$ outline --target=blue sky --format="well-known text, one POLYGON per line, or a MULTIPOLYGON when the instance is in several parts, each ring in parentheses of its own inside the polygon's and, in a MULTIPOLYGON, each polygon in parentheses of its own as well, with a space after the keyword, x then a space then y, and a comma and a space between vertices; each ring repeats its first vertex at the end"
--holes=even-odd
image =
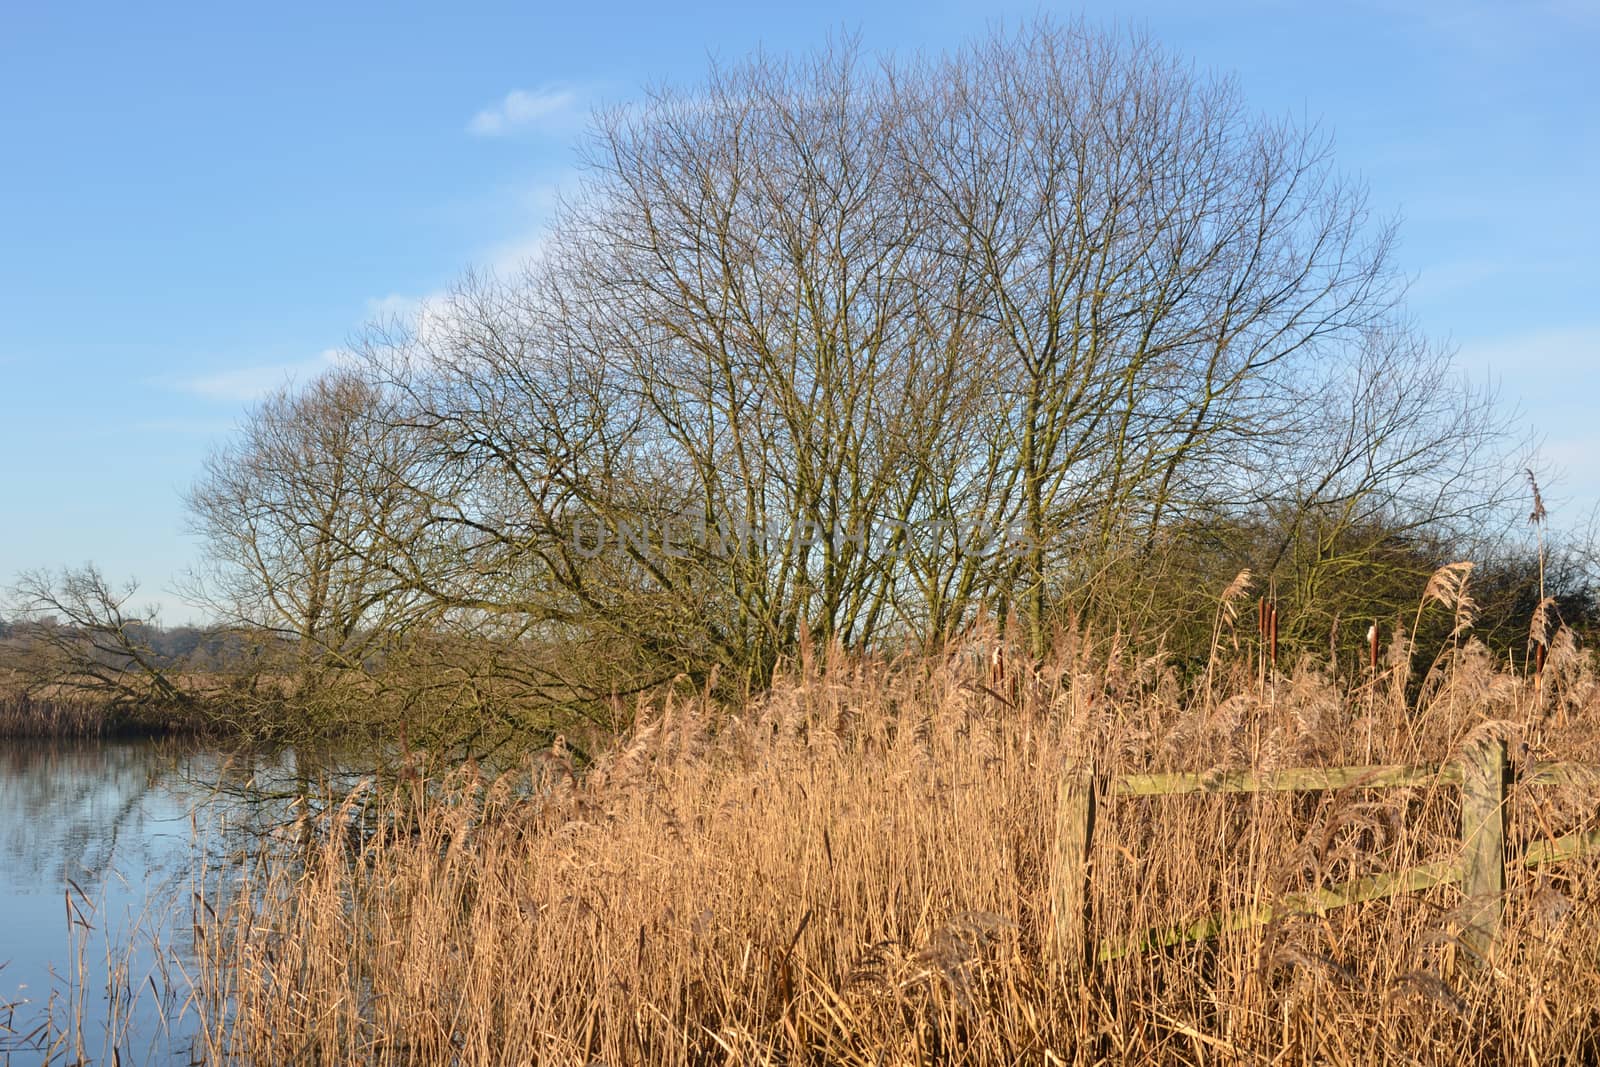
POLYGON ((911 52, 953 46, 992 23, 1044 12, 1140 26, 1205 69, 1234 73, 1259 109, 1317 118, 1336 135, 1339 164, 1369 181, 1374 207, 1402 218, 1398 265, 1415 280, 1411 305, 1426 331, 1459 347, 1463 371, 1494 380, 1540 431, 1555 520, 1576 525, 1600 499, 1600 226, 1593 189, 1600 170, 1600 3, 1107 4, 813 3, 779 9, 736 4, 240 5, 11 5, 0 18, 0 583, 22 567, 98 562, 113 577, 136 577, 170 623, 193 615, 170 591, 198 549, 186 535, 180 496, 209 448, 263 390, 314 372, 368 317, 410 307, 470 267, 510 267, 536 243, 556 191, 573 179, 573 143, 592 104, 634 96, 644 82, 697 80, 710 58, 809 48, 838 30, 859 32, 867 50, 911 52))

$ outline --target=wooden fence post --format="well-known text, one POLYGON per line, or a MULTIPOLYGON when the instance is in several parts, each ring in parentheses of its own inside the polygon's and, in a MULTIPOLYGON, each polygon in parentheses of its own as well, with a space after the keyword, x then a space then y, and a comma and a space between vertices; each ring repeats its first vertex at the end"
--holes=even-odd
POLYGON ((1460 760, 1462 774, 1461 799, 1462 883, 1465 902, 1463 938, 1480 957, 1487 958, 1498 935, 1505 887, 1505 826, 1504 819, 1506 752, 1504 740, 1486 739, 1464 748, 1460 760))
POLYGON ((1055 853, 1052 871, 1053 948, 1056 959, 1069 973, 1079 971, 1091 961, 1092 944, 1089 927, 1089 862, 1095 819, 1095 793, 1093 772, 1087 768, 1066 773, 1060 785, 1056 823, 1055 853))

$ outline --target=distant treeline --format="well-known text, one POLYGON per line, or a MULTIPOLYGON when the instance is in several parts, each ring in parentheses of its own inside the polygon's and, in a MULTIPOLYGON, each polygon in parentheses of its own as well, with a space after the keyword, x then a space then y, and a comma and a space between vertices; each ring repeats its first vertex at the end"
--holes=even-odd
MULTIPOLYGON (((169 669, 230 672, 236 670, 250 658, 257 643, 236 632, 198 625, 163 626, 156 622, 130 621, 125 628, 129 639, 150 650, 154 661, 169 669)), ((72 629, 58 620, 47 615, 36 622, 12 622, 0 616, 0 642, 9 647, 12 659, 21 651, 34 627, 72 629)), ((108 653, 99 653, 108 662, 115 657, 108 653)))

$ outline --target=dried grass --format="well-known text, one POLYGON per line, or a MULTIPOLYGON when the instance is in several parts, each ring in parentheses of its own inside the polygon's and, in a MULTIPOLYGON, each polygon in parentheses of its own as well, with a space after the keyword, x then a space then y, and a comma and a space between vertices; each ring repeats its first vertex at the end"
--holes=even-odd
MULTIPOLYGON (((1049 958, 1051 833, 1062 770, 1092 762, 1102 773, 1444 760, 1485 729, 1510 740, 1519 760, 1600 760, 1600 704, 1589 657, 1566 647, 1543 693, 1529 680, 1496 672, 1470 639, 1444 664, 1419 709, 1384 675, 1353 692, 1336 689, 1304 663, 1272 695, 1258 691, 1248 664, 1218 663, 1239 685, 1226 699, 1181 699, 1170 669, 1074 633, 1051 662, 995 680, 984 657, 949 655, 883 665, 809 648, 799 668, 754 705, 729 710, 694 692, 643 708, 633 732, 575 777, 555 752, 491 778, 472 768, 359 792, 285 832, 197 925, 202 1009, 211 1061, 310 1064, 821 1064, 1595 1062, 1600 1056, 1600 860, 1511 874, 1502 947, 1492 967, 1472 966, 1459 940, 1459 891, 1449 886, 1129 956, 1079 976, 1049 958), (360 810, 379 813, 380 832, 350 833, 360 810)), ((1111 939, 1452 854, 1459 817, 1454 791, 1442 788, 1121 800, 1103 805, 1091 860, 1094 935, 1111 939)), ((1574 786, 1515 792, 1510 831, 1514 844, 1595 824, 1595 794, 1574 786)), ((1447 576, 1438 591, 1458 611, 1465 588, 1447 576)), ((1403 634, 1391 661, 1409 661, 1403 634)))
POLYGON ((104 702, 67 699, 35 699, 24 692, 10 695, 0 695, 0 738, 80 738, 101 736, 109 732, 113 721, 104 702))

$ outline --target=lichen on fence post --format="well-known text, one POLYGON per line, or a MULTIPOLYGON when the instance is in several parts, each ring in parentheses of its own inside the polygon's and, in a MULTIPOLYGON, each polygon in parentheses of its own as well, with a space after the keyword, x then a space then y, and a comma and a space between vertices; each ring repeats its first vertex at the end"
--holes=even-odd
POLYGON ((1061 781, 1058 802, 1051 893, 1053 928, 1053 953, 1055 962, 1067 974, 1081 971, 1091 962, 1089 922, 1089 864, 1095 817, 1095 792, 1093 771, 1085 768, 1070 770, 1061 781))
POLYGON ((1505 828, 1504 819, 1506 748, 1503 740, 1490 738, 1471 743, 1461 752, 1461 823, 1463 914, 1463 940, 1482 958, 1488 958, 1499 931, 1505 884, 1505 828))

